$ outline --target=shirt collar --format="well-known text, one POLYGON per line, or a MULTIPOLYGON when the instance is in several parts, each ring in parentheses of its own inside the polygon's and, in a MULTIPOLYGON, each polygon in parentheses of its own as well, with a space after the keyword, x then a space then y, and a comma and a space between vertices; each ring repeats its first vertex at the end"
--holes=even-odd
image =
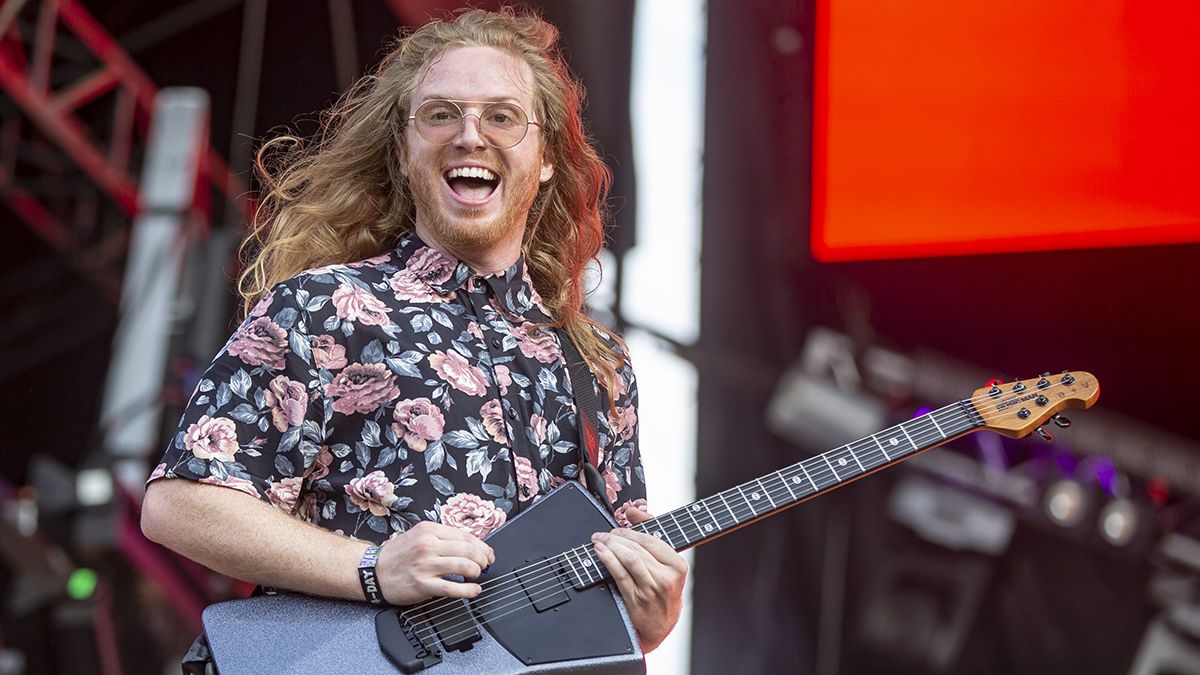
POLYGON ((491 295, 503 310, 527 320, 542 323, 552 320, 532 282, 523 252, 513 265, 503 271, 488 275, 479 275, 466 263, 425 244, 414 232, 402 237, 395 250, 396 265, 415 282, 427 285, 432 292, 450 299, 462 288, 471 293, 479 292, 491 295))

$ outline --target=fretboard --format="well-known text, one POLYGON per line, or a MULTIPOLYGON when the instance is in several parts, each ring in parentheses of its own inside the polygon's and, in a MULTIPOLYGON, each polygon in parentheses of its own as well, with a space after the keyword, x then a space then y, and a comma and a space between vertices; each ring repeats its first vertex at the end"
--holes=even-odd
POLYGON ((776 513, 800 502, 836 488, 864 475, 946 442, 983 425, 983 421, 969 401, 963 400, 884 430, 661 515, 633 528, 669 542, 677 551, 687 549, 750 522, 776 513))

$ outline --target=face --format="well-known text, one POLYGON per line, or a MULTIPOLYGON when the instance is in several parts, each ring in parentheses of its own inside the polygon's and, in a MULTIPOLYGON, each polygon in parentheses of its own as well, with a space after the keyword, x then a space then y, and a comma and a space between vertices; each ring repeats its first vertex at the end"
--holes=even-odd
MULTIPOLYGON (((416 208, 416 225, 418 233, 456 251, 486 251, 521 240, 528 214, 540 184, 550 179, 554 168, 543 160, 541 129, 531 125, 522 141, 509 149, 492 148, 480 132, 478 115, 487 103, 459 103, 464 112, 463 129, 446 145, 434 145, 420 136, 411 123, 407 126, 400 151, 416 208), (459 176, 466 167, 474 167, 474 177, 459 176)), ((512 54, 488 47, 460 47, 447 50, 432 64, 412 94, 410 112, 431 98, 478 102, 506 101, 518 104, 535 122, 533 75, 527 63, 512 54)))

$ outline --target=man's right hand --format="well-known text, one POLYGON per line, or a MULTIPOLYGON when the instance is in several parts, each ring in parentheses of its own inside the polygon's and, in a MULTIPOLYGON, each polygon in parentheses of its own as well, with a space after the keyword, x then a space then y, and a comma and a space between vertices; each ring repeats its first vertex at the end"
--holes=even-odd
POLYGON ((393 605, 410 605, 435 597, 472 598, 481 592, 481 586, 477 583, 448 581, 442 577, 453 574, 468 579, 477 578, 485 568, 495 561, 494 551, 480 539, 473 535, 443 524, 423 521, 389 540, 381 549, 376 568, 384 598, 393 605))

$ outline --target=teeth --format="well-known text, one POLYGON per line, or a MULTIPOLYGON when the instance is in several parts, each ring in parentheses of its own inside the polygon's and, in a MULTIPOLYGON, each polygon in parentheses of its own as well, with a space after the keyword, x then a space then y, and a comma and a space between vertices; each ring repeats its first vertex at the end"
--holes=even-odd
POLYGON ((490 170, 480 167, 459 167, 450 170, 447 174, 447 178, 475 178, 493 181, 497 180, 496 175, 490 170))

